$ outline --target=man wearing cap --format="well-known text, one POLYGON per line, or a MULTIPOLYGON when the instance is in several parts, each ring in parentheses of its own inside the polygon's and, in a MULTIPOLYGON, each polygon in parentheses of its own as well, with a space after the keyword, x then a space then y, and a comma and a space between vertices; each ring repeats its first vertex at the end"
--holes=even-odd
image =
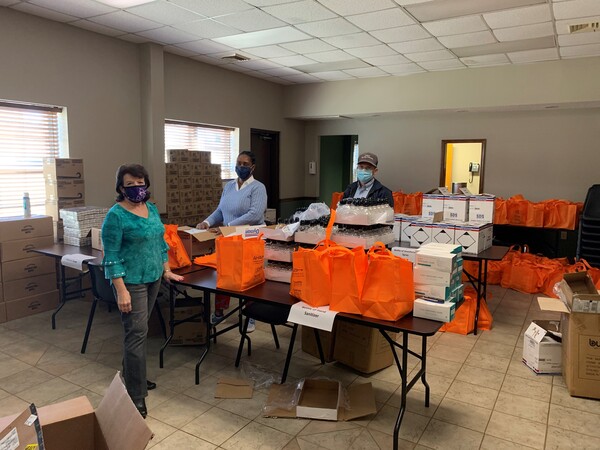
POLYGON ((393 196, 391 190, 387 188, 378 181, 374 177, 377 172, 378 158, 374 153, 363 153, 358 157, 357 172, 357 180, 349 185, 344 192, 343 198, 364 198, 375 199, 384 198, 392 208, 394 205, 393 196))

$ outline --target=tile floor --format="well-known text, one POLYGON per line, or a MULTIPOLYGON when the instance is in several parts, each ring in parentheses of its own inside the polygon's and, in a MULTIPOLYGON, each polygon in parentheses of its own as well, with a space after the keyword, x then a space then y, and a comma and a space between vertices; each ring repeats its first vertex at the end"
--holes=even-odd
MULTIPOLYGON (((532 318, 548 318, 548 314, 539 312, 534 296, 492 286, 489 305, 494 314, 493 331, 467 336, 440 333, 429 340, 428 379, 432 389, 430 408, 424 408, 422 385, 417 384, 409 394, 408 407, 400 432, 400 449, 526 449, 600 449, 600 401, 569 397, 561 376, 537 376, 521 363, 522 333, 532 318)), ((399 376, 396 368, 392 367, 364 377, 336 363, 323 366, 314 358, 297 349, 290 369, 290 377, 326 376, 339 379, 346 385, 370 380, 375 389, 378 414, 354 421, 334 423, 305 420, 263 418, 260 412, 266 397, 266 390, 257 390, 252 400, 219 400, 212 397, 218 375, 239 373, 233 365, 239 338, 233 333, 220 338, 203 365, 200 385, 194 385, 194 367, 198 348, 173 347, 167 350, 165 369, 158 369, 159 337, 149 340, 149 377, 158 383, 158 388, 150 393, 148 400, 149 414, 147 421, 155 435, 149 446, 157 450, 180 449, 387 449, 392 448, 392 432, 399 405, 399 376)), ((50 313, 45 313, 0 325, 0 416, 20 412, 30 401, 39 406, 82 395, 97 405, 121 361, 120 324, 117 315, 101 307, 97 313, 86 355, 79 352, 90 303, 71 302, 59 313, 57 330, 50 329, 50 313)), ((268 328, 260 325, 252 336, 253 356, 243 360, 280 372, 288 342, 283 336, 281 350, 275 350, 268 328)))

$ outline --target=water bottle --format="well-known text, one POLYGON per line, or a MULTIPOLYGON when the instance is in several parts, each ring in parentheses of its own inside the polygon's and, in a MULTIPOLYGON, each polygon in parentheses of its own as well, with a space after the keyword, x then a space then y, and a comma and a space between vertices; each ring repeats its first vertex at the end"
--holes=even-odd
POLYGON ((31 217, 31 204, 29 195, 28 191, 23 194, 23 214, 24 218, 28 218, 31 217))

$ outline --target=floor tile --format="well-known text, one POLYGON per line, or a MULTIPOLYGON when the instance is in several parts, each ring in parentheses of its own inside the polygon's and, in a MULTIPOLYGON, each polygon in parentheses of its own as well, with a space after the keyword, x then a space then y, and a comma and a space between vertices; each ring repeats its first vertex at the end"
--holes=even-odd
POLYGON ((434 449, 445 449, 443 450, 458 449, 464 450, 471 449, 478 449, 483 438, 483 433, 478 432, 464 428, 448 423, 432 419, 419 441, 419 444, 434 449))
POLYGON ((594 437, 600 438, 600 415, 599 415, 553 404, 550 407, 550 412, 548 422, 549 425, 560 428, 594 437))
POLYGON ((221 409, 217 407, 213 407, 203 414, 200 415, 183 427, 182 430, 202 439, 212 443, 218 446, 222 444, 247 425, 250 421, 245 418, 221 409))
POLYGON ((460 426, 465 428, 483 433, 487 426, 492 410, 465 403, 448 398, 445 398, 440 404, 435 413, 434 419, 460 426))
POLYGON ((152 431, 154 435, 152 439, 149 444, 149 448, 151 448, 172 434, 179 430, 173 427, 153 418, 149 416, 146 419, 146 423, 152 431))
POLYGON ((255 422, 251 422, 224 443, 220 447, 229 450, 247 449, 250 450, 281 450, 293 437, 293 436, 255 422))
POLYGON ((510 393, 519 396, 531 398, 537 400, 548 402, 550 401, 551 391, 552 387, 550 384, 546 383, 509 375, 506 375, 501 391, 510 393))
POLYGON ((219 378, 212 376, 208 376, 204 377, 201 377, 199 385, 193 384, 182 393, 196 399, 212 405, 216 405, 222 401, 222 400, 214 397, 215 391, 216 386, 219 378))
POLYGON ((494 328, 491 330, 482 332, 478 342, 494 342, 512 346, 514 347, 520 338, 518 335, 506 334, 499 332, 494 328))
POLYGON ((509 358, 512 356, 514 349, 514 345, 509 345, 489 340, 482 340, 478 340, 473 349, 474 352, 481 353, 494 356, 494 357, 509 358))
POLYGON ((492 409, 498 395, 498 391, 493 389, 471 384, 458 380, 453 382, 446 395, 446 398, 448 398, 482 407, 488 409, 492 409))
MULTIPOLYGON (((26 370, 32 368, 32 366, 22 361, 12 357, 5 354, 0 355, 0 388, 1 386, 1 379, 5 378, 26 370)), ((22 374, 25 375, 25 373, 22 374)))
POLYGON ((521 396, 514 395, 504 392, 500 392, 494 408, 495 411, 497 411, 519 417, 546 424, 548 419, 549 403, 521 396))
POLYGON ((579 433, 552 426, 548 427, 546 442, 546 450, 596 450, 600 448, 600 438, 583 435, 579 433))
MULTIPOLYGON (((376 446, 365 447, 365 450, 387 450, 393 447, 393 436, 373 429, 369 429, 365 431, 367 431, 375 442, 376 446)), ((412 450, 416 448, 415 443, 402 439, 398 439, 398 450, 412 450)), ((358 437, 360 438, 362 435, 358 437)))
POLYGON ((89 385, 106 377, 115 376, 115 371, 114 369, 95 362, 92 362, 87 365, 62 375, 61 378, 83 387, 89 385))
POLYGON ((321 448, 331 450, 335 450, 345 448, 349 448, 352 444, 361 434, 365 430, 362 428, 356 428, 354 429, 339 431, 334 431, 326 433, 321 433, 313 435, 303 435, 298 438, 302 441, 317 445, 321 448))
POLYGON ((472 366, 479 367, 485 369, 497 371, 505 374, 511 360, 508 358, 497 357, 492 355, 472 351, 469 355, 465 362, 465 364, 472 366))
MULTIPOLYGON (((452 378, 442 376, 428 373, 426 376, 426 380, 430 387, 431 395, 444 396, 452 383, 452 378)), ((419 381, 413 386, 412 390, 417 391, 425 391, 425 388, 421 381, 419 381)), ((414 372, 410 374, 410 379, 416 374, 414 372)))
POLYGON ((180 394, 152 409, 148 409, 148 414, 152 417, 176 428, 181 428, 206 411, 210 409, 210 405, 194 399, 185 395, 180 394))
POLYGON ((5 397, 0 400, 0 417, 2 417, 15 414, 19 414, 29 407, 30 403, 20 398, 13 395, 10 395, 5 397))
POLYGON ((450 378, 454 378, 460 370, 462 363, 435 357, 429 354, 427 355, 426 366, 427 374, 434 374, 450 378))
POLYGON ((481 445, 480 450, 530 450, 532 447, 522 445, 511 442, 486 434, 483 440, 481 445))
POLYGON ((526 364, 522 362, 520 357, 517 361, 514 357, 510 363, 507 373, 508 375, 527 379, 533 381, 548 384, 552 384, 552 375, 543 375, 537 374, 532 370, 526 364))
POLYGON ((212 450, 217 448, 216 446, 194 436, 179 430, 173 433, 152 447, 154 450, 180 450, 184 449, 205 450, 212 450))
MULTIPOLYGON (((406 411, 404 414, 402 423, 399 432, 399 438, 416 443, 419 439, 426 427, 430 419, 420 415, 406 411)), ((374 429, 374 430, 393 435, 394 426, 399 410, 390 406, 384 406, 369 424, 367 429, 374 429)))
POLYGON ((570 396, 567 389, 559 385, 555 385, 552 389, 551 403, 565 407, 600 415, 600 401, 598 400, 589 399, 574 397, 570 396))
MULTIPOLYGON (((432 417, 444 397, 435 395, 430 395, 429 407, 425 407, 424 391, 412 390, 408 392, 407 397, 406 410, 428 417, 432 417)), ((399 388, 393 395, 387 403, 391 407, 399 408, 401 403, 401 388, 399 388)))
POLYGON ((15 394, 24 390, 29 389, 56 377, 35 367, 31 367, 25 371, 18 372, 10 376, 0 379, 0 388, 10 393, 15 394))
POLYGON ((493 411, 490 421, 486 430, 486 434, 518 444, 529 446, 538 449, 543 449, 547 425, 525 419, 515 420, 514 416, 505 414, 497 411, 493 411))
POLYGON ((455 378, 457 380, 497 390, 501 388, 505 375, 502 373, 464 364, 455 378))
POLYGON ((464 348, 471 349, 477 341, 481 335, 475 335, 471 334, 467 335, 460 335, 455 333, 451 333, 447 332, 442 334, 436 343, 453 347, 459 347, 464 348))
POLYGON ((86 365, 90 362, 88 359, 78 354, 66 351, 54 346, 50 346, 36 364, 36 367, 57 376, 63 375, 86 365))
POLYGON ((39 407, 52 403, 56 400, 82 388, 81 387, 60 378, 54 378, 54 379, 41 383, 36 386, 16 394, 25 401, 34 403, 39 407))
POLYGON ((298 418, 294 419, 290 418, 282 418, 264 417, 260 414, 253 422, 259 423, 283 432, 288 434, 294 436, 300 433, 311 421, 308 419, 302 419, 298 418))
POLYGON ((267 393, 254 392, 253 397, 249 399, 223 399, 219 402, 218 407, 227 411, 239 415, 248 419, 253 420, 261 415, 263 407, 266 402, 267 397, 267 393))
MULTIPOLYGON (((470 348, 460 347, 448 345, 440 344, 438 339, 436 343, 428 353, 428 357, 430 355, 437 358, 445 360, 459 363, 463 363, 468 356, 471 350, 470 348)), ((477 347, 477 344, 474 345, 477 347)))

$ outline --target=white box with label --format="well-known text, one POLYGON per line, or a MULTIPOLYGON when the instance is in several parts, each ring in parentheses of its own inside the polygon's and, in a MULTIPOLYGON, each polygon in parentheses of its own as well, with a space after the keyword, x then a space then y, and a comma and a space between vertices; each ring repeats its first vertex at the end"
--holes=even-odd
POLYGON ((454 244, 455 233, 455 229, 452 224, 441 222, 433 223, 431 229, 431 243, 454 244))
POLYGON ((469 221, 469 197, 465 195, 452 195, 450 196, 446 196, 444 200, 443 219, 446 220, 450 220, 469 221))
POLYGON ((426 299, 418 298, 414 300, 413 316, 426 319, 444 322, 449 322, 454 319, 456 308, 456 304, 451 302, 438 303, 425 300, 426 299))
POLYGON ((495 205, 495 196, 491 194, 483 194, 479 195, 474 195, 469 198, 469 220, 473 222, 493 223, 494 219, 495 205))
POLYGON ((436 212, 444 212, 444 204, 445 196, 440 194, 423 194, 422 205, 422 214, 423 218, 432 218, 436 212))
POLYGON ((407 234, 410 234, 410 247, 419 247, 430 242, 431 242, 431 235, 433 222, 429 221, 414 221, 416 222, 411 222, 407 229, 407 234))
POLYGON ((398 247, 393 247, 391 250, 394 255, 408 260, 414 264, 415 262, 415 256, 416 252, 420 249, 416 248, 398 247))
POLYGON ((462 246, 464 254, 477 254, 488 248, 490 248, 492 244, 492 236, 493 228, 492 224, 486 223, 482 223, 468 222, 470 223, 456 224, 455 229, 455 238, 454 243, 462 246))
POLYGON ((532 322, 524 334, 522 361, 536 373, 541 374, 562 374, 562 336, 560 332, 560 321, 555 321, 537 320, 532 322))

